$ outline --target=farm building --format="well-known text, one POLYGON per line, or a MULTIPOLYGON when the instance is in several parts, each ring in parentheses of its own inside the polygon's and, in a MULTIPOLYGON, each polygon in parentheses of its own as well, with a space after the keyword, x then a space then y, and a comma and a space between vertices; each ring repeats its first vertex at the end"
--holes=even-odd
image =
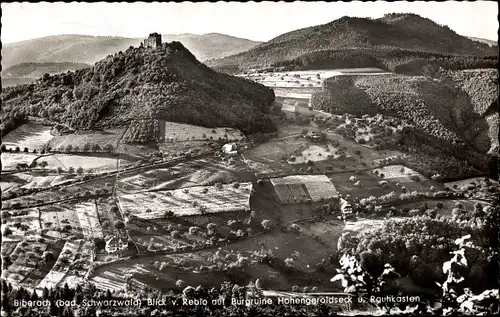
POLYGON ((353 210, 352 207, 351 203, 350 203, 346 200, 342 198, 340 200, 340 204, 341 210, 343 214, 351 214, 353 210))
POLYGON ((310 201, 313 202, 317 202, 325 200, 336 199, 338 198, 338 192, 330 180, 326 175, 294 175, 280 178, 272 178, 271 181, 274 187, 276 193, 281 203, 287 204, 288 203, 302 203, 310 201))
POLYGON ((120 238, 118 238, 115 236, 106 241, 105 247, 105 251, 110 254, 112 254, 118 252, 122 252, 126 250, 128 246, 128 243, 120 238))
POLYGON ((234 143, 228 143, 222 146, 222 152, 225 154, 229 155, 233 155, 237 154, 237 145, 234 143))

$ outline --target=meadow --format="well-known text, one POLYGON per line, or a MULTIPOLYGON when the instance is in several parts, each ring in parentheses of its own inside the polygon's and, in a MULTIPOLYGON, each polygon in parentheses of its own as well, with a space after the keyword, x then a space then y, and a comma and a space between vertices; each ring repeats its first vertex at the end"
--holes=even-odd
POLYGON ((17 147, 19 147, 21 151, 26 147, 31 153, 34 149, 38 151, 44 148, 44 146, 52 140, 53 136, 50 132, 51 127, 35 123, 27 123, 20 126, 6 135, 2 139, 2 145, 5 145, 7 149, 11 149, 13 150, 17 147))

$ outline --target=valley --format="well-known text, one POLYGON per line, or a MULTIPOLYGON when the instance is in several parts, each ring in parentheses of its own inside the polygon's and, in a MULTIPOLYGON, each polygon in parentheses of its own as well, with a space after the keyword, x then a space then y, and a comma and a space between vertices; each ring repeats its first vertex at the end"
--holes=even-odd
POLYGON ((380 131, 390 130, 388 137, 396 138, 402 128, 382 115, 358 117, 332 114, 313 109, 310 105, 311 87, 303 84, 285 85, 293 78, 313 77, 323 85, 325 79, 334 76, 387 76, 386 72, 359 69, 348 72, 340 70, 242 75, 276 89, 276 105, 281 108, 274 118, 278 124, 278 132, 261 136, 262 140, 223 130, 223 135, 209 129, 198 131, 197 127, 166 122, 160 133, 164 135, 156 145, 149 145, 149 159, 119 152, 120 139, 127 132, 123 129, 94 134, 51 136, 49 127, 28 123, 7 134, 2 160, 3 231, 11 248, 4 256, 18 261, 30 252, 22 247, 25 241, 42 241, 39 256, 47 253, 46 248, 54 248, 53 267, 42 282, 33 283, 33 278, 42 268, 29 262, 21 267, 11 264, 6 269, 5 278, 12 283, 39 290, 48 285, 61 285, 62 281, 78 278, 94 283, 98 288, 124 291, 132 289, 177 289, 179 284, 215 286, 219 283, 215 276, 226 275, 235 283, 242 284, 259 279, 263 288, 282 290, 313 285, 319 292, 340 291, 339 286, 329 282, 327 277, 337 266, 339 238, 345 233, 358 234, 380 228, 388 212, 402 219, 435 205, 444 206, 437 210, 438 217, 449 218, 455 202, 463 201, 465 209, 474 208, 473 196, 488 209, 497 187, 483 187, 493 192, 456 186, 456 182, 443 184, 437 177, 425 176, 409 167, 414 158, 400 151, 375 148, 372 141, 380 138, 380 131), (343 214, 336 203, 340 196, 355 205, 356 219, 341 220, 343 214), (123 251, 109 252, 106 244, 115 238, 125 242, 123 251), (341 132, 342 128, 354 124, 356 136, 352 139, 341 132), (235 154, 227 154, 222 149, 222 144, 237 143, 235 154), (90 257, 83 257, 84 239, 90 239, 90 257), (321 177, 331 185, 322 185, 307 177, 321 177), (79 258, 76 266, 61 255, 79 258), (74 244, 68 247, 59 244, 61 237, 74 244), (169 270, 169 281, 160 273, 169 270), (294 176, 296 181, 284 181, 294 176))
MULTIPOLYGON (((152 33, 138 45, 136 39, 66 36, 71 43, 102 42, 95 55, 111 53, 90 66, 75 63, 73 71, 36 73, 31 64, 20 68, 37 74, 35 81, 2 89, 1 155, 2 311, 56 315, 142 314, 168 315, 177 309, 189 315, 257 316, 264 311, 275 316, 380 314, 397 311, 413 315, 412 308, 436 313, 435 303, 453 305, 442 298, 449 281, 462 285, 456 291, 482 296, 473 309, 493 309, 498 297, 498 282, 490 276, 499 273, 497 243, 500 194, 498 167, 498 71, 494 69, 493 46, 475 42, 429 20, 412 14, 389 14, 377 19, 343 17, 330 23, 285 33, 265 43, 232 39, 240 44, 228 51, 227 37, 209 33, 213 46, 208 52, 206 66, 181 41, 162 42, 162 34, 152 33), (278 297, 304 299, 331 296, 366 296, 419 296, 419 306, 357 301, 351 305, 255 305, 213 304, 186 306, 104 308, 97 313, 89 308, 52 308, 48 311, 13 308, 3 303, 17 299, 60 298, 81 303, 83 299, 217 299, 274 299, 278 297), (408 36, 401 43, 395 41, 400 35, 408 36), (363 43, 353 48, 355 38, 363 43), (119 50, 125 43, 133 46, 119 50)), ((205 36, 186 35, 188 39, 203 46, 205 36)), ((47 69, 62 66, 46 61, 47 69)), ((55 53, 37 59, 55 59, 55 53)))

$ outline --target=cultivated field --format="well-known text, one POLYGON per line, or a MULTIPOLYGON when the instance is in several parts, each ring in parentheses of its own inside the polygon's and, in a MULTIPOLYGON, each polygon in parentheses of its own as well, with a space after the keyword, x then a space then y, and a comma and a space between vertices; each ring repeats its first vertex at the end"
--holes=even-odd
POLYGON ((297 135, 296 137, 292 136, 280 139, 276 139, 256 146, 247 151, 243 152, 244 157, 252 160, 272 162, 281 162, 287 159, 294 153, 307 149, 309 142, 305 139, 297 135))
MULTIPOLYGON (((53 150, 64 152, 70 144, 72 148, 72 152, 84 151, 85 144, 91 147, 94 145, 98 145, 100 150, 91 150, 94 152, 105 151, 104 147, 108 145, 112 145, 113 149, 117 147, 120 140, 125 130, 124 128, 120 129, 115 129, 105 130, 101 132, 97 133, 83 134, 71 134, 59 136, 55 136, 50 140, 49 145, 53 150)), ((85 151, 86 153, 92 149, 89 149, 85 151)))
POLYGON ((294 160, 288 160, 288 164, 303 164, 309 161, 317 162, 320 161, 325 161, 329 159, 334 159, 339 157, 341 155, 335 154, 338 149, 330 144, 325 145, 311 145, 306 149, 302 151, 301 155, 294 156, 294 160))
POLYGON ((401 188, 396 186, 393 182, 388 182, 383 188, 379 182, 384 180, 368 171, 361 174, 350 172, 337 173, 329 175, 332 182, 343 196, 350 195, 353 197, 366 197, 373 196, 377 197, 392 192, 401 193, 401 188), (357 183, 356 186, 353 184, 357 183))
POLYGON ((203 140, 217 140, 222 139, 230 141, 235 141, 243 139, 244 135, 239 130, 230 128, 208 128, 192 125, 173 122, 160 122, 160 140, 166 142, 196 141, 203 140))
POLYGON ((6 135, 2 140, 2 144, 6 145, 7 149, 11 149, 14 150, 17 146, 22 150, 26 147, 31 151, 35 149, 38 150, 42 149, 53 137, 50 133, 51 127, 35 123, 27 123, 20 126, 6 135))
POLYGON ((81 240, 77 241, 67 241, 63 248, 63 249, 57 260, 57 261, 52 269, 37 286, 38 289, 49 288, 53 288, 58 285, 65 276, 69 269, 72 262, 73 262, 82 242, 81 240))
POLYGON ((212 157, 213 158, 203 158, 179 163, 172 167, 164 168, 159 168, 145 172, 129 173, 119 177, 117 185, 119 190, 126 193, 135 190, 168 190, 187 187, 212 185, 218 182, 223 183, 231 183, 241 179, 250 179, 253 175, 246 164, 237 158, 233 159, 231 164, 212 157))
POLYGON ((6 269, 2 269, 2 278, 7 280, 7 281, 15 284, 23 281, 35 268, 37 264, 41 259, 43 253, 47 248, 47 244, 33 241, 24 241, 19 243, 11 253, 12 264, 6 269))
POLYGON ((336 251, 337 245, 338 240, 343 232, 344 224, 342 221, 336 220, 328 220, 330 221, 319 222, 315 222, 297 223, 295 227, 301 235, 305 235, 318 240, 327 245, 330 251, 332 252, 336 251))
POLYGON ((2 224, 1 227, 3 235, 2 237, 6 239, 22 239, 29 234, 33 234, 37 232, 41 229, 40 224, 38 220, 38 213, 35 209, 22 210, 22 215, 16 216, 14 212, 8 212, 12 214, 12 216, 5 219, 2 224), (12 233, 8 235, 4 233, 7 227, 12 233))
POLYGON ((321 87, 324 80, 331 77, 343 75, 383 75, 388 73, 378 68, 354 68, 352 69, 318 70, 308 71, 295 71, 281 72, 259 73, 254 73, 239 75, 242 77, 256 81, 268 87, 304 87, 313 88, 321 87))
POLYGON ((163 218, 166 211, 171 211, 178 216, 185 216, 196 215, 204 213, 214 213, 249 209, 249 199, 252 183, 241 183, 237 188, 231 184, 221 184, 219 188, 216 186, 198 186, 161 192, 147 193, 128 194, 120 196, 119 199, 122 210, 127 214, 133 215, 143 219, 150 219, 163 218))
POLYGON ((78 217, 83 234, 87 239, 100 238, 104 238, 97 212, 95 202, 92 201, 78 204, 74 207, 78 217))
POLYGON ((101 171, 108 170, 117 170, 117 158, 94 156, 86 156, 63 154, 56 154, 51 157, 55 160, 60 163, 60 165, 65 171, 72 166, 75 170, 79 167, 81 167, 85 170, 97 170, 101 171))
POLYGON ((54 204, 49 206, 39 207, 40 211, 42 226, 46 233, 46 235, 56 238, 61 238, 73 234, 78 234, 82 232, 82 230, 78 216, 78 215, 74 207, 61 204, 54 204))
POLYGON ((379 168, 373 170, 374 173, 378 173, 378 175, 384 174, 384 179, 393 180, 397 181, 400 183, 410 183, 415 182, 416 176, 421 180, 427 180, 424 176, 413 170, 402 165, 390 165, 379 168))
POLYGON ((296 175, 280 178, 273 178, 271 181, 279 198, 282 203, 304 202, 310 199, 312 202, 316 202, 337 197, 338 193, 334 186, 328 177, 324 175, 296 175))
POLYGON ((91 240, 87 240, 82 242, 78 252, 71 263, 70 267, 68 271, 58 285, 63 285, 67 283, 70 288, 74 288, 78 285, 84 284, 84 277, 90 267, 92 261, 92 257, 94 250, 94 244, 91 240))
POLYGON ((29 166, 39 155, 27 153, 14 153, 2 152, 1 155, 2 171, 13 170, 17 169, 16 168, 17 164, 21 163, 25 163, 29 166))

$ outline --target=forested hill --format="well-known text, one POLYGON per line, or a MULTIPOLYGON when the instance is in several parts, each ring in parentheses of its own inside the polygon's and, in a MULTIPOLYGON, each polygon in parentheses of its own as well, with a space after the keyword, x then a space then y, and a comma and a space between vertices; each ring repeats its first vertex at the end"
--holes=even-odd
POLYGON ((32 84, 7 88, 2 91, 2 135, 20 123, 23 117, 28 115, 44 117, 53 121, 66 124, 76 129, 91 129, 124 126, 136 119, 159 119, 182 122, 210 127, 221 126, 238 128, 246 133, 275 131, 275 127, 268 116, 269 106, 274 100, 274 94, 272 90, 259 84, 240 78, 215 72, 200 62, 179 42, 170 42, 157 49, 139 47, 135 48, 131 47, 124 52, 117 53, 98 62, 92 67, 53 76, 46 74, 32 84))
POLYGON ((300 29, 281 35, 246 52, 207 62, 209 66, 221 69, 228 69, 237 67, 241 70, 245 69, 272 66, 277 66, 305 55, 317 52, 342 50, 340 51, 361 49, 377 51, 381 50, 388 54, 394 49, 409 51, 426 52, 457 55, 470 55, 478 57, 491 56, 498 56, 498 47, 493 47, 459 35, 446 26, 439 25, 432 21, 414 14, 389 14, 377 19, 350 17, 344 17, 326 24, 300 29))

